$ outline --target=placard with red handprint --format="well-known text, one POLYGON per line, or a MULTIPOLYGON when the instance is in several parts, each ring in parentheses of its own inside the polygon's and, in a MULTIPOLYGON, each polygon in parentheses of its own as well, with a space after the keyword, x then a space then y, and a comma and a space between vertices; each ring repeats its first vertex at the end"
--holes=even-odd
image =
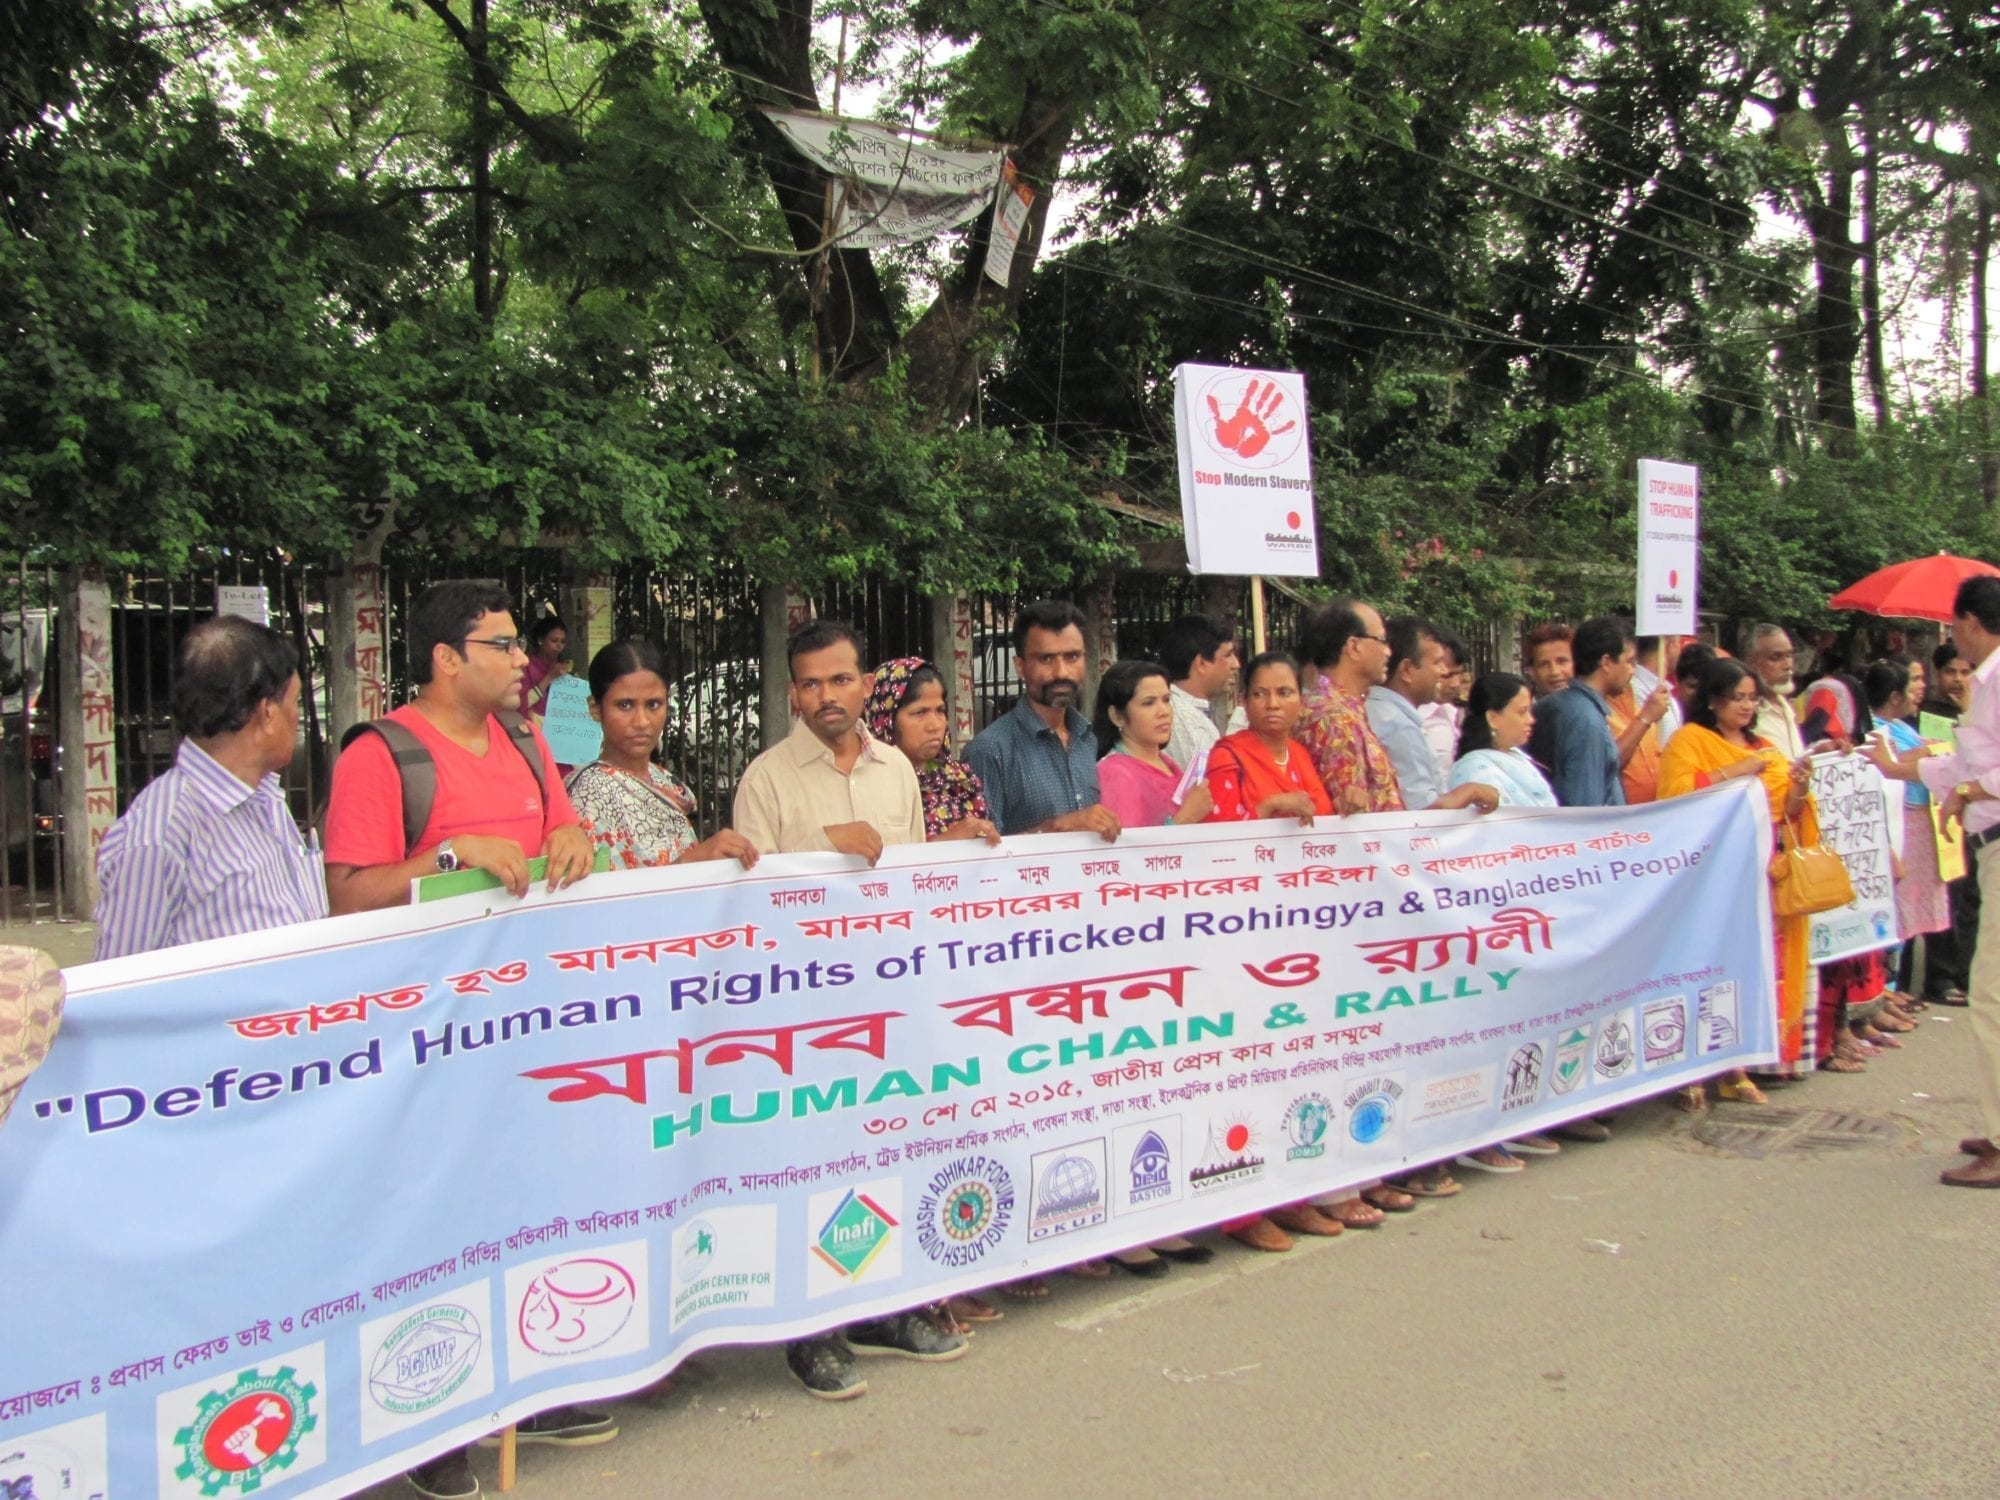
POLYGON ((1187 364, 1176 369, 1176 412, 1185 528, 1192 571, 1313 577, 1319 571, 1305 386, 1298 372, 1241 369, 1187 364))

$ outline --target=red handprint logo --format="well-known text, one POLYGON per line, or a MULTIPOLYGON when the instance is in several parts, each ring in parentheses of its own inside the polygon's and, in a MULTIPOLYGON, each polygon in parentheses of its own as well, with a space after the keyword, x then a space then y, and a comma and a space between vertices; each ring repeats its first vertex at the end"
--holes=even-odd
POLYGON ((1213 438, 1217 446, 1244 459, 1254 458, 1265 450, 1272 438, 1294 430, 1298 424, 1294 418, 1272 426, 1272 419, 1280 414, 1286 395, 1276 382, 1252 379, 1238 402, 1234 413, 1226 418, 1215 394, 1211 392, 1205 399, 1213 420, 1213 438))

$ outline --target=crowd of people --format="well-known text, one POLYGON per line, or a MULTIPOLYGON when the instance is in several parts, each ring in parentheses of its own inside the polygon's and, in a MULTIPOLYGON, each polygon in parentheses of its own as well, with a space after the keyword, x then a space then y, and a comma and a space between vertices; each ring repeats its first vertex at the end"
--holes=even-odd
MULTIPOLYGON (((1931 798, 1966 828, 1969 862, 2000 829, 2000 579, 1976 579, 1961 590, 1952 640, 1926 662, 1893 657, 1798 688, 1788 634, 1759 625, 1739 661, 1698 642, 1668 654, 1612 616, 1537 628, 1523 643, 1524 673, 1471 673, 1471 653, 1449 629, 1347 598, 1313 611, 1292 654, 1270 649, 1241 662, 1234 633, 1200 615, 1174 621, 1156 658, 1116 662, 1085 704, 1086 620, 1072 603, 1045 600, 1022 609, 1012 631, 1020 700, 955 752, 944 675, 916 656, 869 664, 864 640, 844 624, 814 621, 788 641, 791 732, 752 761, 736 787, 729 828, 700 839, 694 793, 658 760, 669 704, 664 655, 653 642, 618 640, 587 664, 590 711, 604 731, 598 759, 562 774, 533 720, 565 666, 561 623, 542 620, 524 641, 506 593, 481 581, 434 584, 405 617, 415 698, 351 736, 335 767, 321 848, 290 816, 279 779, 296 744, 300 681, 291 644, 266 626, 226 616, 195 627, 181 649, 172 707, 183 737, 172 768, 145 788, 101 843, 98 957, 109 958, 405 902, 416 877, 478 868, 521 895, 539 856, 550 889, 585 879, 601 860, 626 868, 832 850, 874 863, 888 845, 1056 832, 1116 841, 1126 828, 1428 809, 1625 805, 1754 776, 1766 795, 1774 841, 1816 838, 1808 756, 1817 748, 1858 746, 1904 789, 1905 842, 1897 890, 1905 950, 1815 967, 1800 918, 1774 923, 1780 1060, 1756 1079, 1738 1071, 1718 1081, 1722 1098, 1750 1101, 1817 1068, 1849 1073, 1897 1042, 1927 1005, 1975 1002, 1987 1136, 1964 1142, 1971 1164, 1943 1175, 1957 1185, 2000 1186, 2000 975, 1974 959, 1982 913, 1976 872, 1945 884, 1931 837, 1931 798), (1957 723, 1955 749, 1922 735, 1919 714, 1957 723)), ((1229 1239, 1258 1252, 1288 1251, 1296 1238, 1366 1229, 1461 1190, 1455 1171, 1510 1175, 1572 1141, 1608 1140, 1610 1120, 1588 1119, 1217 1226, 1229 1239)), ((863 1394, 855 1356, 963 1357, 968 1324, 1001 1318, 998 1297, 1048 1298, 1049 1280, 1037 1277, 788 1344, 787 1364, 811 1394, 833 1400, 863 1394)), ((1216 1252, 1175 1237, 1070 1268, 1077 1275, 1155 1277, 1216 1252)), ((563 1406, 518 1425, 521 1441, 578 1445, 615 1436, 611 1414, 563 1406)), ((451 1500, 479 1493, 463 1450, 424 1463, 407 1476, 420 1494, 451 1500)), ((1709 1107, 1700 1086, 1680 1096, 1685 1109, 1709 1107)))

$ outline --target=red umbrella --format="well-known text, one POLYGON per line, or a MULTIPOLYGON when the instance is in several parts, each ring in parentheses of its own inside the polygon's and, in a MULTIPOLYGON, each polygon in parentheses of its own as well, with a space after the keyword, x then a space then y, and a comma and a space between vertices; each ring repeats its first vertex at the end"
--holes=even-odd
POLYGON ((1833 596, 1829 602, 1832 609, 1857 611, 1892 618, 1917 618, 1948 623, 1952 618, 1952 604, 1958 585, 1968 577, 2000 576, 2000 569, 1983 561, 1943 553, 1893 564, 1871 574, 1833 596))

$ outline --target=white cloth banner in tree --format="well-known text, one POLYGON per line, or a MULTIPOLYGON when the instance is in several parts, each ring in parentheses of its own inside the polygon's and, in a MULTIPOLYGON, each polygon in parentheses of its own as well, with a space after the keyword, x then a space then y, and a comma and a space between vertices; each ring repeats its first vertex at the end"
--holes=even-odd
POLYGON ((768 109, 763 112, 801 154, 836 178, 831 225, 834 243, 842 248, 873 249, 924 241, 977 216, 992 199, 1001 178, 1005 152, 942 147, 883 124, 796 111, 768 109))

